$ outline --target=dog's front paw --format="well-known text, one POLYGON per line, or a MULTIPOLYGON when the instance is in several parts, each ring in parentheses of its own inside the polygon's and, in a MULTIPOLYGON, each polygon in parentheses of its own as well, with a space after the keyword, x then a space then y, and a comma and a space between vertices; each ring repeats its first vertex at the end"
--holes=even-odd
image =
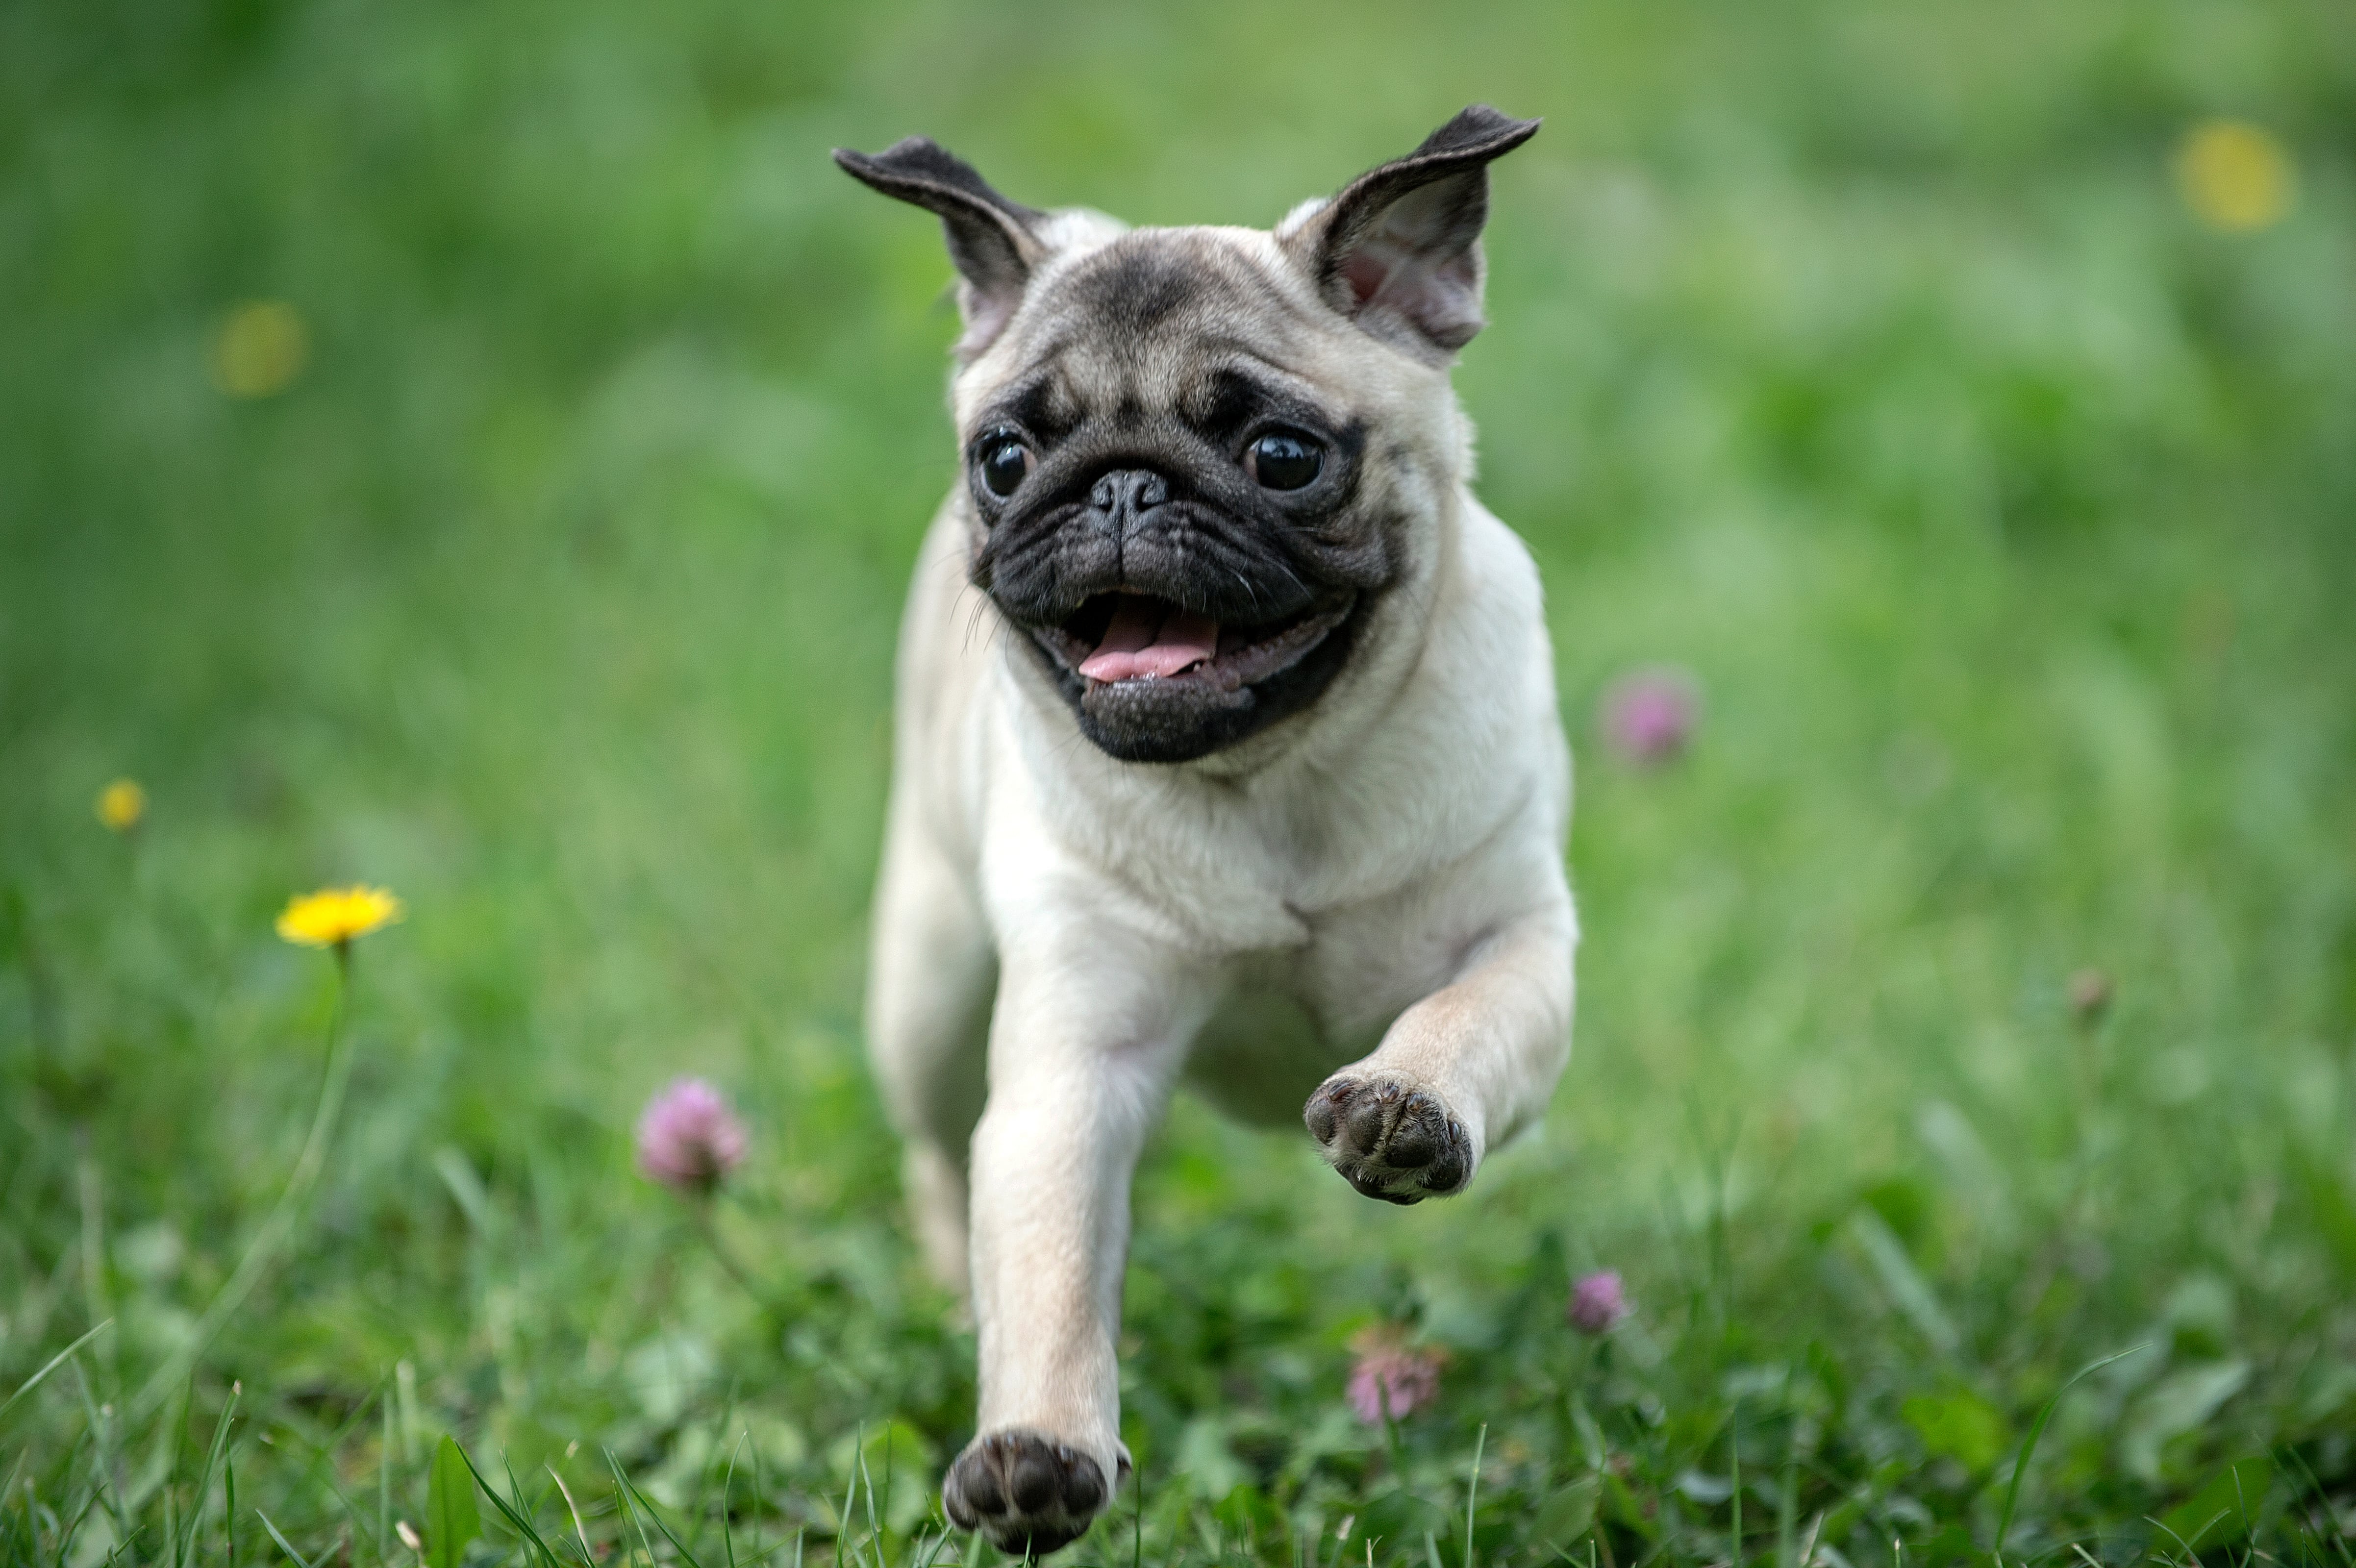
POLYGON ((1328 1080, 1308 1101, 1302 1119, 1329 1161, 1361 1194, 1395 1203, 1408 1204, 1462 1189, 1472 1174, 1472 1144, 1462 1125, 1437 1094, 1380 1076, 1360 1078, 1343 1076, 1328 1080))
POLYGON ((1104 1477, 1097 1461, 1076 1448, 1027 1429, 1013 1428, 978 1437, 957 1457, 945 1479, 942 1497, 950 1520, 963 1530, 981 1530, 1001 1552, 1039 1558, 1082 1536, 1108 1497, 1104 1477))

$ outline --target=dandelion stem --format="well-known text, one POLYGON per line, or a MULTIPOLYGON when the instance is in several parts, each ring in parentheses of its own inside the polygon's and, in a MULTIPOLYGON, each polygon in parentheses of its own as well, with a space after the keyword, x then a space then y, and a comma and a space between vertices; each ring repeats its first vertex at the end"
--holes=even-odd
MULTIPOLYGON (((103 1194, 101 1172, 92 1153, 87 1123, 75 1128, 77 1174, 81 1221, 81 1266, 89 1321, 95 1323, 111 1320, 113 1316, 106 1284, 106 1251, 103 1194)), ((110 1392, 120 1394, 117 1349, 119 1339, 110 1339, 101 1352, 106 1386, 110 1392)))
POLYGON ((255 1234, 240 1263, 182 1344, 147 1381, 131 1403, 134 1421, 151 1415, 181 1381, 283 1249, 322 1168, 348 1081, 351 1057, 346 1027, 351 1004, 352 963, 348 940, 336 945, 337 981, 335 1003, 327 1031, 327 1060, 320 1094, 304 1146, 279 1199, 255 1234))

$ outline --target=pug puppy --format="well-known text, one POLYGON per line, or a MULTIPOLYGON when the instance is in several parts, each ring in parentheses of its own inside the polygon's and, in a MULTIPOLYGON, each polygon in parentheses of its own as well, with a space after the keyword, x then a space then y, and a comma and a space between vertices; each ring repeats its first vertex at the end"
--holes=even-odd
POLYGON ((1463 1190, 1487 1151, 1540 1116, 1569 1052, 1576 923, 1564 868, 1570 784, 1537 571, 1523 544, 1472 496, 1472 429, 1451 388, 1451 360, 1481 326, 1488 163, 1530 139, 1538 123, 1470 107, 1403 157, 1295 209, 1275 228, 1130 229, 1094 211, 1022 207, 928 139, 834 157, 853 176, 942 219, 963 318, 950 388, 961 471, 923 543, 899 645, 894 765, 874 921, 867 1024, 874 1070, 905 1146, 905 1188, 930 1265, 969 1297, 980 1342, 978 1435, 947 1473, 946 1511, 1008 1552, 1044 1553, 1081 1535, 1125 1473, 1116 1357, 1133 1163, 1181 1076, 1244 1117, 1301 1115, 1326 1161, 1361 1194, 1402 1205, 1463 1190))

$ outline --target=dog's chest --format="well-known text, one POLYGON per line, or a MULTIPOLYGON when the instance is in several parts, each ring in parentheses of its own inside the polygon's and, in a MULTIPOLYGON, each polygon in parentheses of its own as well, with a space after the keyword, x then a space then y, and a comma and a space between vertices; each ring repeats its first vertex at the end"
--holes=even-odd
POLYGON ((1348 803, 1291 791, 1261 799, 1172 792, 1102 804, 1066 819, 1084 840, 1082 858, 1132 891, 1159 917, 1181 926, 1196 951, 1221 953, 1321 1012, 1350 1012, 1368 991, 1412 999, 1426 970, 1417 951, 1432 938, 1430 890, 1450 880, 1489 827, 1479 820, 1440 823, 1386 809, 1380 801, 1348 803))
POLYGON ((1222 966, 1217 997, 1190 1054, 1189 1079, 1210 1099, 1243 1120, 1288 1122, 1297 1117, 1304 1097, 1335 1069, 1366 1053, 1400 1012, 1451 980, 1459 945, 1438 934, 1409 931, 1398 920, 1363 911, 1348 919, 1304 922, 1310 938, 1304 944, 1238 955, 1222 966))

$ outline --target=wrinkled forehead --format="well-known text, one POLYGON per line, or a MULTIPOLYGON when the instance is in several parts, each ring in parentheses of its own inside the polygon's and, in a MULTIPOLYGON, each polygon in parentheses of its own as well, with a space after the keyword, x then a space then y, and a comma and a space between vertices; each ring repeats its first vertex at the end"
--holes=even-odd
POLYGON ((1071 427, 1094 417, 1175 413, 1194 424, 1215 421, 1220 406, 1247 388, 1270 397, 1315 404, 1319 363, 1330 343, 1327 313, 1265 238, 1251 232, 1197 229, 1134 230, 1043 277, 1012 324, 996 387, 969 411, 978 419, 1011 404, 1024 422, 1044 431, 1071 427))

